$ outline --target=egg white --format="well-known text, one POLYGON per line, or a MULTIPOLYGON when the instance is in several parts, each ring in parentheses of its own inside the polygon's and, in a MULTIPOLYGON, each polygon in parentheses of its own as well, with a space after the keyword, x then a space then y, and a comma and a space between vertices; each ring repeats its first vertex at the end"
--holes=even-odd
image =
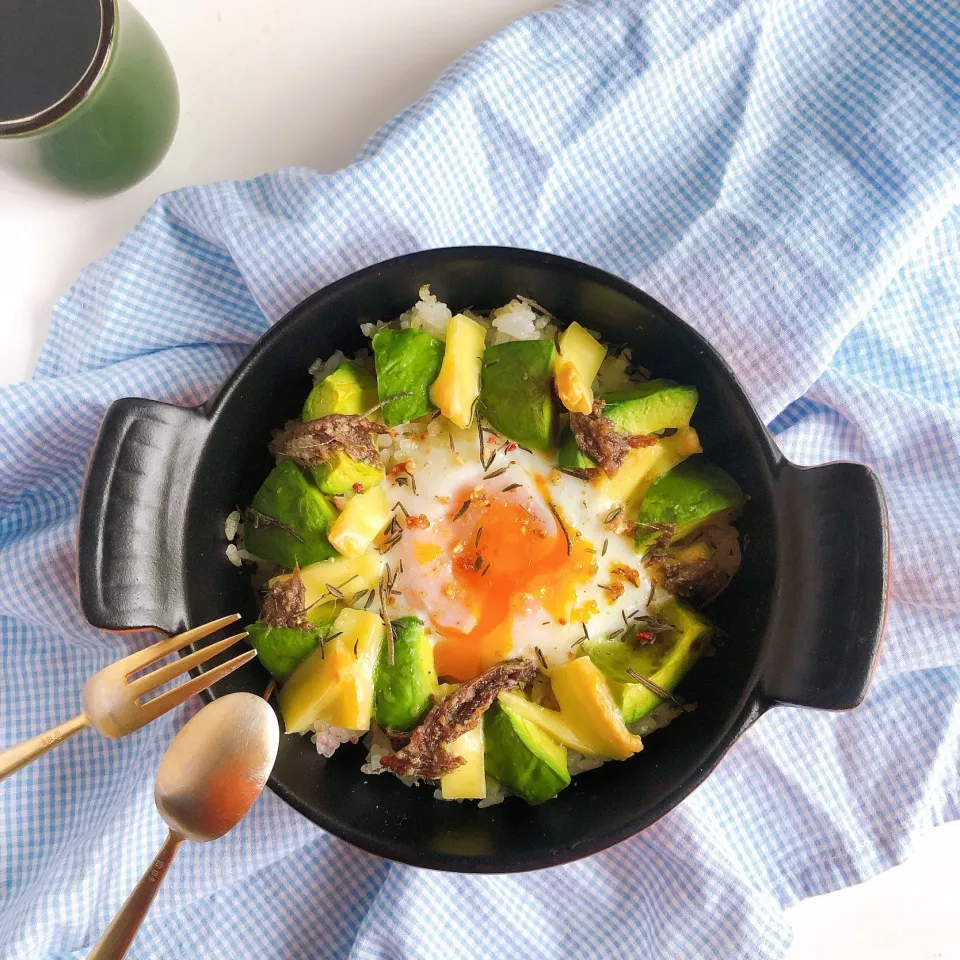
POLYGON ((513 616, 511 656, 537 656, 538 649, 550 666, 576 655, 576 647, 586 634, 593 639, 607 636, 623 628, 625 615, 645 611, 653 591, 630 537, 612 532, 603 522, 609 511, 590 483, 558 471, 543 455, 516 447, 508 452, 505 438, 488 441, 496 433, 484 429, 486 458, 496 448, 496 456, 486 472, 480 462, 477 429, 461 430, 440 420, 407 424, 383 452, 388 471, 387 485, 390 504, 396 504, 400 526, 407 527, 403 513, 428 518, 429 530, 408 527, 398 543, 383 555, 392 570, 402 569, 396 579, 390 617, 413 615, 430 621, 436 641, 446 628, 469 633, 477 623, 468 607, 444 593, 444 587, 453 582, 452 532, 449 517, 462 491, 482 487, 489 498, 519 499, 549 533, 559 533, 556 519, 536 487, 534 477, 546 478, 550 498, 569 533, 578 532, 595 552, 598 571, 594 579, 577 586, 577 608, 593 600, 597 611, 585 621, 560 624, 535 600, 525 612, 513 616), (603 587, 615 581, 610 572, 617 563, 639 573, 639 586, 625 582, 623 595, 617 598, 603 587), (416 559, 414 545, 418 540, 434 544, 442 550, 436 559, 424 565, 416 559), (390 473, 400 461, 409 462, 409 472, 390 473), (521 484, 511 492, 503 489, 513 484, 521 484), (505 467, 504 473, 489 476, 505 467))

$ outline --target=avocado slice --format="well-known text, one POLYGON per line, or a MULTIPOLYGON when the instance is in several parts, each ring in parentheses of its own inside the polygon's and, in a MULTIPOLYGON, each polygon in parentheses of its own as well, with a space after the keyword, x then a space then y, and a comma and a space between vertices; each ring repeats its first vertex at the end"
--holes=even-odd
POLYGON ((375 680, 375 720, 381 728, 402 731, 410 730, 418 723, 436 700, 438 692, 432 645, 420 620, 410 616, 391 621, 394 637, 394 651, 393 664, 389 663, 388 645, 384 643, 375 680))
POLYGON ((257 651, 260 661, 270 674, 281 683, 287 680, 297 666, 311 654, 329 633, 333 622, 332 618, 324 621, 312 629, 299 629, 287 627, 273 627, 262 621, 257 621, 246 628, 249 641, 257 651))
MULTIPOLYGON (((347 361, 341 364, 328 376, 311 390, 303 408, 301 419, 306 422, 332 414, 362 415, 376 407, 378 400, 376 380, 373 376, 352 362, 347 361)), ((385 476, 384 469, 360 462, 340 451, 333 454, 329 461, 311 468, 311 473, 320 491, 332 496, 354 491, 359 483, 362 492, 380 483, 385 476)))
POLYGON ((336 508, 292 461, 285 461, 273 468, 252 501, 253 516, 247 516, 244 535, 245 547, 252 554, 291 570, 298 564, 303 566, 335 556, 336 552, 327 539, 327 531, 338 516, 336 508))
POLYGON ((679 384, 667 379, 656 379, 633 385, 626 389, 605 394, 603 399, 607 405, 605 413, 612 418, 623 432, 633 435, 646 434, 669 428, 677 429, 687 426, 699 400, 696 388, 679 384))
POLYGON ((571 783, 567 767, 566 749, 552 739, 536 725, 505 707, 498 701, 493 704, 484 716, 484 736, 486 773, 509 787, 513 792, 531 804, 539 804, 553 797, 571 783))
POLYGON ((328 461, 310 468, 312 476, 321 492, 330 495, 344 494, 351 491, 362 492, 378 485, 385 478, 385 472, 382 468, 357 461, 342 451, 333 452, 328 461), (358 483, 361 489, 356 491, 358 483))
POLYGON ((553 370, 557 355, 553 340, 532 341, 513 341, 489 347, 484 354, 481 381, 480 403, 485 416, 498 431, 517 443, 536 450, 548 451, 554 448, 556 413, 553 391, 553 370))
POLYGON ((673 542, 688 536, 724 512, 744 504, 745 497, 740 487, 730 475, 701 456, 694 456, 683 461, 659 478, 650 486, 641 502, 637 518, 635 541, 638 552, 642 551, 658 541, 673 542))
MULTIPOLYGON (((665 378, 636 384, 627 389, 606 394, 602 397, 606 405, 603 413, 610 418, 620 432, 629 435, 645 435, 667 429, 681 429, 688 426, 698 400, 697 388, 681 385, 665 378)), ((559 468, 580 470, 596 467, 594 461, 581 452, 569 427, 563 431, 558 458, 559 468)))
POLYGON ((697 660, 705 646, 712 629, 709 623, 688 607, 671 597, 652 611, 658 618, 675 627, 675 631, 660 633, 652 643, 636 646, 624 639, 587 641, 583 645, 585 653, 608 678, 611 691, 626 724, 635 723, 662 703, 662 699, 629 675, 628 670, 647 678, 667 692, 672 691, 697 660))
POLYGON ((407 329, 403 330, 383 329, 375 335, 372 342, 375 358, 377 385, 383 420, 386 425, 395 426, 415 419, 436 409, 429 397, 430 387, 440 374, 445 347, 443 341, 421 330, 407 329))
POLYGON ((376 380, 371 374, 354 363, 347 361, 342 363, 321 382, 315 385, 306 399, 301 416, 303 423, 334 413, 356 415, 362 415, 376 406, 378 402, 378 396, 376 380))

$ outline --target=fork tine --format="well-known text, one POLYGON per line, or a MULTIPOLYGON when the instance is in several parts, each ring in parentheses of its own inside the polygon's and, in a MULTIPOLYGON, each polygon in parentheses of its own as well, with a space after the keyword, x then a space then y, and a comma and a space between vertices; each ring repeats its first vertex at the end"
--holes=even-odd
POLYGON ((128 683, 133 695, 138 698, 159 687, 170 680, 187 672, 215 656, 247 636, 245 631, 233 636, 206 646, 184 657, 156 669, 128 683))
POLYGON ((128 668, 126 673, 128 677, 135 672, 190 644, 209 636, 224 627, 240 619, 240 615, 234 613, 191 629, 185 632, 165 639, 132 654, 118 662, 128 668))
POLYGON ((256 657, 256 650, 249 650, 228 661, 145 703, 137 706, 140 726, 150 722, 169 710, 185 701, 194 694, 202 691, 256 657))

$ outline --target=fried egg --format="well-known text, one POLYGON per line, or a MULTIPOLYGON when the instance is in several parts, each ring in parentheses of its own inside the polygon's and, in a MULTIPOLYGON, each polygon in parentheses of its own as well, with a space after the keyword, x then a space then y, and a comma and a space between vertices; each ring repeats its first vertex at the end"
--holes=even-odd
POLYGON ((645 611, 652 589, 629 537, 611 531, 607 511, 591 484, 557 470, 546 458, 485 430, 483 466, 477 430, 463 431, 437 422, 408 424, 383 452, 388 464, 388 483, 395 519, 382 538, 383 557, 395 575, 389 616, 414 615, 425 621, 433 635, 437 675, 459 681, 470 679, 494 663, 511 656, 529 655, 551 665, 575 656, 577 646, 585 639, 607 636, 623 628, 629 615, 645 611))

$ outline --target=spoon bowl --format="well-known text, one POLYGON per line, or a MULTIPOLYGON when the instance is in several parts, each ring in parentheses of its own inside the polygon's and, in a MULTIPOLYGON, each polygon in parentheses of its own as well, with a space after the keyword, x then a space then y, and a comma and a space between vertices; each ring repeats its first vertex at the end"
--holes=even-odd
POLYGON ((236 693, 213 701, 187 722, 173 740, 162 758, 156 778, 155 799, 158 810, 172 831, 184 838, 202 842, 218 839, 239 822, 260 794, 272 769, 279 747, 279 727, 274 712, 262 698, 250 693, 236 693))

